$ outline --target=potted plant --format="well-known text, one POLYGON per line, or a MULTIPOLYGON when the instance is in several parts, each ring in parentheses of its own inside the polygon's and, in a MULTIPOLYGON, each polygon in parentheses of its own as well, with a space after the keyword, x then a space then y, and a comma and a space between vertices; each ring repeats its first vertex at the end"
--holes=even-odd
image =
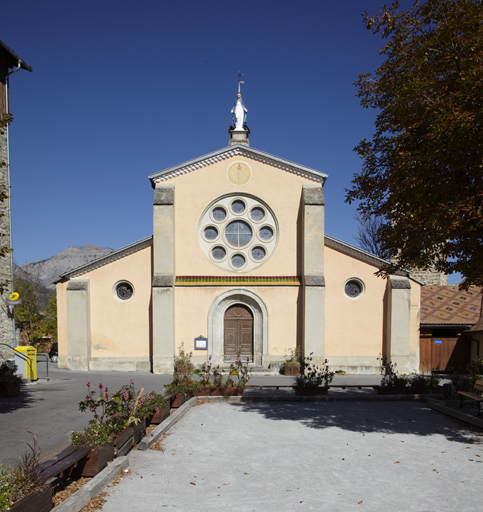
POLYGON ((323 396, 327 396, 330 382, 333 380, 334 372, 330 370, 327 358, 320 366, 313 362, 312 353, 309 356, 302 359, 301 370, 300 375, 294 377, 295 384, 294 388, 296 396, 312 396, 316 395, 323 396))
POLYGON ((28 444, 29 452, 20 456, 16 464, 10 467, 0 466, 0 511, 29 512, 34 510, 37 512, 49 512, 52 508, 52 494, 49 486, 44 484, 40 476, 40 452, 37 447, 37 442, 34 435, 34 446, 28 444))
POLYGON ((235 362, 230 364, 228 371, 227 377, 224 381, 225 370, 218 366, 214 368, 212 364, 212 357, 210 356, 207 362, 203 363, 201 368, 194 370, 194 372, 199 378, 197 386, 193 393, 196 396, 242 396, 246 385, 250 377, 250 370, 248 366, 248 357, 245 364, 241 360, 240 352, 238 354, 235 362))
POLYGON ((283 363, 283 371, 284 375, 295 376, 300 374, 301 351, 299 347, 294 348, 296 349, 290 349, 290 355, 283 363))
POLYGON ((79 403, 79 409, 83 412, 90 411, 94 417, 89 420, 89 426, 80 432, 70 432, 70 441, 75 446, 87 446, 92 449, 87 458, 82 460, 74 470, 73 474, 76 476, 94 476, 104 469, 110 461, 114 459, 115 454, 114 443, 114 436, 122 430, 127 420, 123 411, 117 413, 118 403, 114 402, 109 395, 108 389, 99 384, 99 394, 96 398, 94 391, 90 389, 90 382, 87 382, 88 392, 84 400, 79 403))
POLYGON ((9 397, 18 396, 20 393, 20 387, 22 383, 22 377, 16 374, 17 366, 11 361, 4 361, 0 366, 0 397, 9 397))
POLYGON ((178 355, 174 357, 174 365, 173 380, 171 383, 164 386, 165 391, 176 394, 171 404, 171 407, 176 408, 180 406, 192 396, 194 390, 198 387, 198 383, 193 379, 194 367, 191 362, 192 352, 188 353, 184 351, 184 343, 181 343, 178 355))
POLYGON ((406 394, 410 393, 411 390, 409 386, 409 377, 405 376, 399 375, 396 369, 398 363, 393 363, 383 356, 377 359, 379 359, 381 363, 380 370, 381 378, 381 382, 379 386, 374 386, 374 394, 381 395, 406 394))
POLYGON ((425 375, 412 375, 409 379, 410 393, 420 394, 437 393, 440 380, 440 378, 433 375, 427 378, 425 375))

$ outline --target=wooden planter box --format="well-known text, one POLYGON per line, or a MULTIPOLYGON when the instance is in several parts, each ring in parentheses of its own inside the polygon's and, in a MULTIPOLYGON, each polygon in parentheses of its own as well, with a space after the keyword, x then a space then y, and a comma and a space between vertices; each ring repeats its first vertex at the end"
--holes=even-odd
POLYGON ((147 419, 143 418, 136 424, 132 423, 134 443, 136 445, 141 441, 146 434, 146 420, 147 419))
POLYGON ((243 388, 233 387, 223 388, 225 387, 221 387, 219 388, 211 388, 211 396, 242 396, 244 391, 243 388))
POLYGON ((300 375, 300 365, 283 365, 284 371, 284 375, 289 376, 296 376, 300 375))
POLYGON ((133 448, 134 444, 134 431, 133 427, 126 427, 123 431, 116 435, 114 442, 115 456, 118 457, 126 455, 133 448))
POLYGON ((14 383, 5 385, 0 385, 0 397, 11 397, 18 396, 20 393, 21 382, 16 382, 18 383, 14 383))
POLYGON ((114 460, 115 454, 113 443, 108 443, 92 449, 85 459, 80 460, 76 468, 73 469, 72 474, 74 476, 91 477, 95 476, 107 466, 110 461, 114 460))
POLYGON ((9 508, 10 512, 34 512, 49 512, 52 508, 52 493, 49 486, 45 485, 25 496, 21 499, 17 501, 9 508))
POLYGON ((244 388, 240 387, 219 387, 217 388, 201 388, 193 392, 193 396, 243 396, 244 388))
POLYGON ((427 387, 410 387, 410 393, 417 394, 427 394, 442 393, 442 389, 435 388, 431 388, 426 386, 427 387))
POLYGON ((170 407, 171 409, 170 401, 168 401, 166 405, 162 408, 159 409, 159 412, 154 414, 149 421, 150 424, 159 424, 170 416, 170 407))
POLYGON ((212 388, 199 388, 193 392, 193 396, 195 397, 202 396, 211 396, 211 394, 212 388))
POLYGON ((49 486, 44 486, 32 492, 13 504, 10 508, 10 512, 47 512, 51 511, 53 507, 52 502, 52 494, 49 486))
POLYGON ((412 392, 410 387, 404 386, 374 386, 374 393, 377 395, 392 395, 409 394, 412 392))
POLYGON ((178 408, 191 398, 192 398, 193 394, 194 393, 177 393, 171 403, 171 408, 178 408))
POLYGON ((297 396, 328 396, 328 387, 304 387, 294 386, 295 394, 297 396))

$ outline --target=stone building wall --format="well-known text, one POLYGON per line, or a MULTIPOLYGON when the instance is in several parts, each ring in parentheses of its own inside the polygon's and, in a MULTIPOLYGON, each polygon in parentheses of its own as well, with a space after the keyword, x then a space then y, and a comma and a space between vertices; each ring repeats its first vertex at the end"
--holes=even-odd
POLYGON ((421 270, 414 270, 411 275, 414 278, 423 282, 427 285, 447 285, 447 275, 444 273, 428 270, 423 271, 421 270))
MULTIPOLYGON (((6 301, 11 289, 11 262, 10 255, 8 254, 0 258, 0 289, 2 292, 0 296, 0 343, 13 345, 13 326, 12 321, 6 301), (2 284, 9 283, 5 286, 2 284)), ((0 187, 7 192, 8 187, 7 148, 7 136, 6 129, 0 129, 0 187)), ((10 225, 9 204, 9 200, 5 200, 0 203, 0 246, 10 246, 10 225)), ((5 345, 0 345, 0 354, 4 357, 12 357, 12 353, 5 345)), ((3 95, 5 91, 1 91, 3 95)))

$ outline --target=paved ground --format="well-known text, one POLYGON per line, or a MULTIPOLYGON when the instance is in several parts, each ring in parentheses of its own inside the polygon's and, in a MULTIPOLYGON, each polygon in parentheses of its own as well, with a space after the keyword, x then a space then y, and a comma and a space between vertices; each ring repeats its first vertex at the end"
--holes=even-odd
POLYGON ((119 512, 137 510, 141 505, 143 510, 212 511, 220 510, 263 511, 319 510, 330 511, 364 510, 371 511, 481 511, 481 479, 483 475, 483 438, 454 420, 415 402, 401 401, 210 403, 192 407, 163 440, 163 451, 134 451, 129 455, 131 472, 120 484, 111 488, 102 512, 119 512))
MULTIPOLYGON (((67 370, 58 369, 56 364, 49 364, 49 376, 51 380, 46 380, 45 364, 39 363, 38 382, 23 387, 19 397, 0 399, 0 461, 8 463, 17 458, 27 448, 26 443, 32 443, 31 431, 36 435, 43 457, 50 457, 59 452, 69 444, 68 432, 81 430, 86 426, 90 417, 88 413, 81 413, 78 409, 78 403, 85 398, 87 390, 86 383, 90 382, 94 389, 100 382, 112 391, 119 389, 123 384, 127 384, 134 378, 136 390, 144 387, 146 392, 151 391, 163 392, 165 384, 171 382, 173 375, 155 375, 148 373, 110 372, 74 372, 67 370)), ((266 376, 262 374, 251 379, 250 384, 291 384, 294 378, 281 376, 266 376)), ((379 376, 336 376, 334 383, 361 383, 374 384, 379 382, 379 376)), ((250 391, 255 394, 264 394, 257 391, 250 391)))

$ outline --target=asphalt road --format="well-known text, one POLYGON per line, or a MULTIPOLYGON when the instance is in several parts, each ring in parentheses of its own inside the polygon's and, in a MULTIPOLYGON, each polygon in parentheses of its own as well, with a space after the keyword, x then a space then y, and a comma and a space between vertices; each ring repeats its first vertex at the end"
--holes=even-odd
MULTIPOLYGON (((49 381, 46 380, 45 364, 39 362, 38 369, 39 381, 22 387, 21 393, 18 397, 0 398, 0 461, 9 464, 28 448, 26 443, 32 443, 32 433, 36 436, 42 456, 47 458, 56 454, 69 444, 69 432, 82 430, 91 418, 88 412, 83 413, 78 410, 78 403, 86 397, 88 381, 94 389, 100 382, 112 392, 133 379, 136 390, 144 388, 145 392, 154 391, 161 393, 164 389, 164 385, 172 381, 172 375, 154 375, 150 373, 114 372, 75 372, 57 368, 56 364, 49 364, 49 381)), ((282 376, 267 376, 262 374, 251 377, 250 384, 281 385, 292 384, 294 378, 282 376)), ((333 384, 355 383, 374 384, 379 382, 379 377, 374 375, 344 376, 336 375, 333 384)))

